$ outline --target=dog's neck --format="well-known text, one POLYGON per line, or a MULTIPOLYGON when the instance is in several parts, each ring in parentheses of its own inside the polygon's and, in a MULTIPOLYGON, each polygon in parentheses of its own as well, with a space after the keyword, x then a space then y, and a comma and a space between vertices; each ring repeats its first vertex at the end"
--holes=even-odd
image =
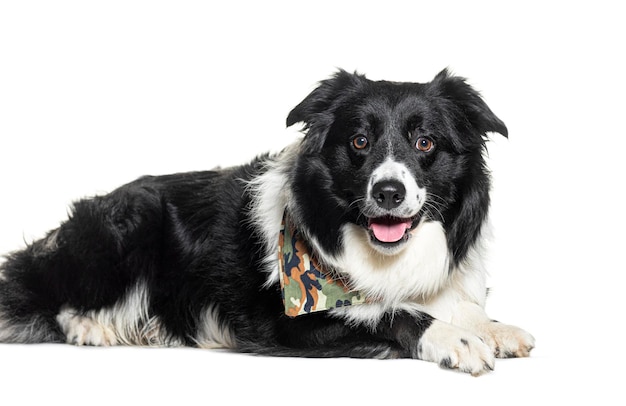
POLYGON ((287 211, 285 211, 282 220, 278 246, 279 250, 280 279, 286 316, 294 317, 314 312, 323 311, 334 308, 365 303, 366 299, 362 293, 349 289, 341 279, 333 277, 331 272, 325 270, 312 253, 308 245, 294 225, 287 211))

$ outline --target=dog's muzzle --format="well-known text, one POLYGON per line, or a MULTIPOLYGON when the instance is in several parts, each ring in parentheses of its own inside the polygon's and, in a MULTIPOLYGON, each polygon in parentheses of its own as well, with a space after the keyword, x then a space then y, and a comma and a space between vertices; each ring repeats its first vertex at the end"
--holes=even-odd
POLYGON ((409 168, 403 163, 388 158, 372 172, 362 212, 367 221, 364 225, 369 232, 372 244, 377 249, 384 253, 393 252, 409 239, 411 231, 419 224, 420 212, 425 196, 425 190, 419 187, 409 168))

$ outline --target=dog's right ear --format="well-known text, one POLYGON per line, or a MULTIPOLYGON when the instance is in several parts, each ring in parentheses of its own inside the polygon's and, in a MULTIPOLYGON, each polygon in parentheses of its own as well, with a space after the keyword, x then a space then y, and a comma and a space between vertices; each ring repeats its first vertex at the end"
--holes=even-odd
POLYGON ((304 141, 309 144, 309 148, 313 148, 313 151, 320 151, 326 138, 327 133, 334 118, 334 113, 340 101, 352 94, 360 88, 367 79, 362 75, 356 73, 352 74, 340 69, 334 76, 329 79, 320 82, 317 88, 315 89, 289 113, 286 122, 287 127, 291 126, 299 122, 304 123, 304 128, 307 134, 304 141))

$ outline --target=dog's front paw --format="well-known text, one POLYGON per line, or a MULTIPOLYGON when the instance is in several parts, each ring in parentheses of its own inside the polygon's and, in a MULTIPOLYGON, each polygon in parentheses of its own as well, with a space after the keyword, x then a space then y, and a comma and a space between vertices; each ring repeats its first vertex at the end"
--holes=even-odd
POLYGON ((524 330, 514 326, 493 321, 479 326, 478 333, 491 348, 496 357, 503 358, 528 357, 535 345, 535 341, 534 337, 524 330))
POLYGON ((477 376, 485 372, 493 370, 495 359, 491 348, 480 338, 467 330, 450 324, 435 320, 418 341, 417 357, 424 360, 438 363, 441 367, 459 370, 477 376))

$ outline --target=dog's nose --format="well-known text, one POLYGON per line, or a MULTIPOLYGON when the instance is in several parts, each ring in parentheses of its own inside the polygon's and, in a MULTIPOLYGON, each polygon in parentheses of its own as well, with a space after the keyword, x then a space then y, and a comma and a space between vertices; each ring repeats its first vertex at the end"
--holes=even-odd
POLYGON ((406 190, 403 184, 396 180, 384 180, 376 183, 372 188, 372 197, 380 207, 388 210, 396 208, 404 201, 406 194, 406 190))

